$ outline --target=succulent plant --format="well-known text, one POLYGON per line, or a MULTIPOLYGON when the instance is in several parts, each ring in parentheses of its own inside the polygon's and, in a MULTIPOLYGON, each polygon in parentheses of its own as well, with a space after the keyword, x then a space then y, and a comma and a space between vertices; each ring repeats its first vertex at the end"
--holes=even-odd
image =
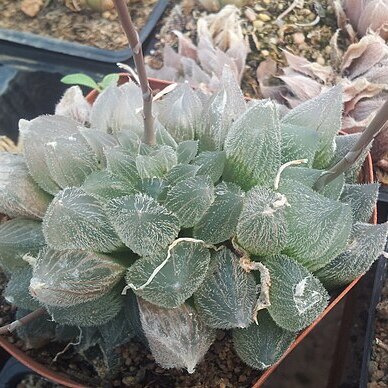
POLYGON ((199 18, 197 22, 197 45, 180 32, 176 31, 178 39, 178 53, 169 44, 163 47, 163 65, 160 69, 146 68, 149 76, 176 82, 188 82, 191 86, 202 89, 207 92, 218 89, 225 63, 233 70, 236 80, 241 81, 249 48, 242 31, 241 25, 240 10, 232 5, 227 5, 216 14, 212 14, 199 18))
POLYGON ((112 85, 101 92, 91 108, 75 85, 59 104, 57 114, 19 122, 24 146, 23 155, 0 152, 0 211, 13 219, 0 223, 0 263, 10 280, 3 295, 20 310, 18 316, 37 309, 53 318, 44 334, 37 323, 47 325, 47 317, 17 329, 20 336, 28 339, 30 346, 39 346, 47 340, 71 341, 81 354, 87 354, 88 346, 99 345, 109 369, 115 366, 114 348, 128 341, 137 334, 147 342, 157 363, 166 368, 186 368, 191 374, 214 340, 216 329, 232 330, 236 352, 251 367, 263 369, 276 362, 301 330, 313 322, 328 305, 330 289, 346 284, 367 270, 383 249, 388 225, 366 225, 375 204, 378 185, 353 183, 354 172, 341 175, 318 192, 313 185, 322 173, 344 156, 354 143, 352 136, 336 136, 341 126, 342 88, 335 87, 280 116, 277 103, 267 100, 245 102, 232 70, 225 67, 218 90, 208 97, 184 84, 155 102, 156 145, 151 146, 142 140, 142 92, 134 82, 118 86, 112 85))

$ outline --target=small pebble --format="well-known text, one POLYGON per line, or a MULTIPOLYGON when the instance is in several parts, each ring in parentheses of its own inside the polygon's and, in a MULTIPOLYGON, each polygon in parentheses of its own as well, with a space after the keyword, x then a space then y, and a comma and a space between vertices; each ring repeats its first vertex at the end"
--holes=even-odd
POLYGON ((122 379, 122 382, 124 386, 133 386, 136 382, 136 378, 132 376, 127 376, 122 379))
POLYGON ((264 22, 260 20, 255 20, 253 23, 254 28, 258 30, 261 30, 264 25, 264 22))
POLYGON ((301 32, 297 32, 293 34, 293 39, 295 44, 299 45, 303 43, 304 43, 305 39, 305 37, 303 33, 301 32))
POLYGON ((262 49, 261 54, 265 57, 269 56, 269 51, 267 50, 263 50, 262 49))
POLYGON ((257 16, 254 10, 253 9, 248 7, 248 8, 245 9, 244 13, 247 19, 252 22, 256 20, 257 16))
POLYGON ((267 22, 271 20, 271 18, 268 14, 262 13, 261 12, 258 16, 258 18, 264 22, 267 22))
POLYGON ((317 61, 317 63, 321 65, 325 65, 325 59, 321 56, 319 56, 316 61, 317 61))

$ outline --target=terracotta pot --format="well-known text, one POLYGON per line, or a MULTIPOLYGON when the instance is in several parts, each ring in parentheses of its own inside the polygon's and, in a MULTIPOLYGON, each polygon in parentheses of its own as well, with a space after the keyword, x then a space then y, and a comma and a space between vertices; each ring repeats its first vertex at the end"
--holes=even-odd
MULTIPOLYGON (((58 372, 53 371, 36 361, 12 344, 5 338, 0 336, 0 346, 4 349, 11 355, 23 364, 42 376, 56 383, 67 387, 76 388, 85 388, 87 386, 74 382, 64 375, 58 372)), ((336 297, 331 301, 323 313, 307 328, 300 333, 294 342, 282 356, 279 361, 264 372, 253 386, 253 388, 259 388, 267 380, 280 364, 302 341, 328 313, 343 299, 358 282, 361 278, 361 276, 352 282, 336 297)), ((374 179, 372 160, 369 153, 362 168, 363 183, 372 183, 374 179)), ((153 90, 162 90, 172 82, 149 78, 150 85, 153 90)), ((98 91, 94 90, 86 96, 89 103, 93 103, 98 95, 98 91)), ((377 211, 375 209, 370 221, 370 223, 377 224, 377 211)), ((127 82, 129 78, 127 74, 121 74, 120 84, 127 82)), ((347 134, 343 132, 341 134, 347 134)))

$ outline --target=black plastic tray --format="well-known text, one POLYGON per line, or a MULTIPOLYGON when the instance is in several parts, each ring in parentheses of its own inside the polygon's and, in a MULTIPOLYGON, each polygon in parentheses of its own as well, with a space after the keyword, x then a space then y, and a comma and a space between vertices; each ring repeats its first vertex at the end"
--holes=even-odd
MULTIPOLYGON (((128 61, 132 56, 132 51, 130 48, 119 50, 106 50, 77 43, 74 43, 53 38, 40 36, 35 34, 5 29, 0 29, 0 63, 24 69, 42 70, 51 72, 68 73, 69 69, 99 73, 105 73, 113 69, 117 69, 114 63, 128 61)), ((159 0, 156 4, 151 12, 145 25, 139 33, 140 41, 144 44, 152 37, 152 33, 161 17, 169 4, 169 0, 159 0)))

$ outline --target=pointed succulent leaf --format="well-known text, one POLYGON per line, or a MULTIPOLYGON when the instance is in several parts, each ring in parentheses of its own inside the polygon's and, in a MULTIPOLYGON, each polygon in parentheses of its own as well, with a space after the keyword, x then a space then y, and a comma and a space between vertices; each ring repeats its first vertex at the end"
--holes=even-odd
POLYGON ((158 204, 154 199, 146 195, 137 194, 111 200, 107 205, 107 213, 116 231, 124 243, 133 251, 141 256, 153 254, 168 246, 177 237, 179 230, 179 221, 177 217, 163 206, 158 204))
POLYGON ((51 177, 46 160, 42 157, 45 153, 45 144, 53 141, 60 136, 70 136, 77 132, 79 123, 73 120, 63 116, 41 116, 29 122, 23 121, 19 121, 19 129, 23 143, 24 153, 29 171, 33 178, 38 184, 42 188, 51 194, 56 194, 60 189, 57 183, 51 177))
POLYGON ((269 294, 271 304, 268 308, 270 315, 279 326, 287 330, 296 332, 308 326, 321 314, 328 304, 329 295, 321 283, 305 268, 287 256, 281 255, 277 255, 267 259, 265 264, 270 273, 271 283, 269 294))
POLYGON ((247 329, 237 329, 233 330, 233 338, 234 348, 237 354, 246 364, 255 369, 262 370, 266 369, 276 363, 296 338, 296 333, 289 331, 277 326, 267 311, 261 311, 258 317, 258 324, 252 323, 247 329))
POLYGON ((166 129, 160 122, 156 120, 155 123, 155 131, 156 143, 160 145, 164 145, 169 146, 175 150, 176 150, 178 146, 175 140, 174 139, 166 129))
POLYGON ((134 156, 121 147, 114 147, 106 151, 107 169, 118 179, 125 182, 128 188, 128 192, 138 189, 141 179, 137 170, 136 160, 134 156))
POLYGON ((215 244, 225 241, 232 237, 235 234, 238 220, 243 207, 244 194, 238 186, 231 183, 221 182, 215 189, 215 199, 214 201, 203 216, 195 226, 193 231, 194 237, 203 240, 208 243, 215 244))
POLYGON ((386 241, 388 230, 388 223, 376 225, 366 224, 357 222, 353 227, 352 233, 350 239, 344 252, 335 258, 328 264, 315 273, 315 274, 328 289, 332 289, 349 283, 356 278, 364 274, 383 251, 386 241))
POLYGON ((177 158, 176 151, 168 146, 161 146, 159 149, 147 155, 138 155, 136 158, 136 165, 139 176, 143 179, 161 177, 167 172, 174 166, 178 163, 177 158))
POLYGON ((114 288, 97 299, 74 305, 62 306, 56 306, 50 305, 46 306, 48 312, 53 320, 59 324, 83 327, 98 326, 105 324, 114 318, 120 311, 123 307, 123 297, 121 294, 122 285, 114 287, 114 288))
POLYGON ((195 129, 201 119, 202 109, 202 102, 188 84, 184 83, 168 94, 164 98, 160 105, 158 118, 177 142, 194 139, 195 129))
POLYGON ((99 168, 101 169, 106 167, 106 163, 105 150, 114 147, 118 145, 117 139, 113 136, 109 134, 90 128, 82 128, 78 130, 85 139, 97 158, 99 168))
POLYGON ((245 111, 246 107, 244 98, 235 76, 231 70, 225 66, 222 79, 222 83, 219 91, 213 95, 211 99, 204 109, 202 124, 198 126, 197 135, 200 141, 200 148, 203 150, 223 150, 225 140, 230 127, 235 120, 245 111))
POLYGON ((334 139, 337 133, 341 129, 342 107, 342 86, 338 85, 312 99, 306 101, 299 105, 284 116, 281 123, 285 123, 303 128, 307 128, 316 131, 319 136, 319 144, 317 152, 315 156, 314 163, 315 168, 326 168, 334 154, 335 148, 335 143, 334 139))
POLYGON ((226 139, 224 148, 226 152, 227 160, 224 176, 225 180, 235 182, 244 189, 249 189, 257 184, 262 185, 271 185, 274 180, 281 163, 280 133, 278 109, 274 103, 268 100, 264 100, 258 102, 248 110, 234 122, 229 131, 226 139))
POLYGON ((23 256, 28 253, 34 255, 38 253, 41 248, 45 245, 45 240, 43 235, 41 222, 27 219, 17 218, 0 224, 0 266, 10 273, 12 273, 18 269, 28 266, 27 262, 23 260, 23 256))
POLYGON ((285 213, 287 205, 287 200, 283 195, 265 187, 260 187, 256 186, 248 192, 244 202, 243 209, 238 220, 237 229, 237 238, 239 243, 243 248, 251 253, 264 256, 279 253, 285 246, 287 241, 288 231, 285 217, 285 213))
POLYGON ((31 310, 34 310, 41 307, 40 303, 30 295, 29 290, 30 281, 32 277, 32 268, 29 266, 22 268, 18 269, 12 273, 10 278, 6 287, 3 295, 7 302, 20 308, 31 310))
POLYGON ((107 256, 91 252, 79 251, 57 251, 50 249, 43 249, 40 252, 33 266, 33 276, 30 283, 30 293, 43 304, 51 306, 67 307, 97 299, 101 297, 112 289, 124 275, 125 268, 115 262, 107 256))
POLYGON ((196 308, 200 316, 208 326, 221 329, 242 328, 248 327, 253 319, 253 310, 256 300, 256 283, 253 274, 246 272, 240 265, 239 258, 227 249, 223 249, 222 251, 215 253, 209 270, 203 282, 194 294, 196 308))
POLYGON ((189 373, 193 373, 197 364, 204 356, 215 339, 216 330, 205 325, 193 308, 186 304, 174 309, 166 309, 155 306, 143 300, 139 299, 139 307, 142 326, 154 358, 156 362, 164 368, 185 368, 189 373))
POLYGON ((117 138, 120 145, 129 153, 133 155, 137 155, 139 152, 139 148, 142 142, 141 137, 140 135, 132 131, 127 130, 123 130, 116 133, 116 138, 117 138))
POLYGON ((194 226, 202 217, 209 208, 214 200, 214 187, 209 177, 201 176, 187 179, 178 183, 167 193, 167 197, 164 204, 168 210, 176 214, 182 227, 187 228, 194 226))
POLYGON ((210 177, 214 183, 218 181, 221 177, 223 173, 226 160, 226 156, 225 151, 221 151, 209 152, 206 151, 201 153, 194 159, 193 164, 200 167, 196 175, 204 175, 210 177))
POLYGON ((167 182, 160 178, 147 178, 142 180, 140 187, 140 192, 145 195, 149 196, 158 201, 162 201, 165 199, 169 186, 167 182))
POLYGON ((287 242, 284 253, 296 260, 311 271, 315 271, 324 266, 340 253, 345 248, 346 242, 350 234, 353 219, 350 206, 341 202, 332 200, 321 195, 304 185, 290 180, 283 180, 281 183, 280 192, 285 195, 290 206, 287 207, 285 214, 286 220, 288 227, 288 235, 287 242))
POLYGON ((191 162, 195 157, 197 155, 198 149, 198 141, 191 140, 187 140, 182 142, 178 144, 177 149, 177 153, 178 163, 181 164, 187 164, 191 162))
MULTIPOLYGON (((301 167, 289 167, 284 170, 281 175, 281 179, 290 179, 312 188, 317 180, 321 176, 324 171, 311 168, 301 167)), ((343 173, 335 179, 321 189, 320 194, 332 199, 337 200, 340 196, 343 190, 344 186, 345 179, 343 173)))
POLYGON ((317 132, 311 129, 292 124, 282 120, 280 123, 281 135, 281 153, 282 157, 281 162, 283 164, 293 160, 306 159, 309 166, 311 167, 319 144, 319 137, 317 132))
POLYGON ((62 188, 74 186, 80 187, 88 175, 95 171, 98 171, 100 167, 98 158, 83 136, 79 132, 66 137, 58 137, 51 141, 45 143, 44 152, 46 162, 50 175, 55 182, 62 188))
POLYGON ((90 250, 104 252, 110 252, 123 245, 109 221, 104 209, 97 199, 90 195, 85 193, 81 188, 68 188, 56 194, 57 195, 51 203, 43 220, 43 230, 48 247, 59 250, 73 249, 90 250))
POLYGON ((353 216, 354 221, 364 222, 368 222, 371 217, 376 204, 378 194, 379 184, 377 183, 370 184, 346 184, 343 191, 340 200, 351 205, 353 216))
POLYGON ((172 308, 179 306, 194 293, 202 282, 207 272, 210 260, 210 254, 201 241, 182 241, 176 240, 178 243, 169 249, 153 256, 143 258, 130 267, 126 275, 126 281, 134 290, 137 295, 150 302, 161 307, 172 308), (153 277, 151 282, 143 288, 142 287, 150 278, 154 272, 165 260, 166 262, 160 271, 153 277))
MULTIPOLYGON (((18 337, 23 340, 26 349, 38 349, 49 344, 54 339, 55 335, 55 330, 57 325, 51 321, 49 315, 45 314, 17 328, 16 331, 18 337)), ((19 320, 27 315, 33 311, 29 309, 18 308, 15 318, 19 320)))
POLYGON ((170 186, 174 186, 180 182, 192 177, 196 176, 198 171, 200 168, 199 166, 188 164, 180 164, 175 166, 166 174, 164 178, 166 181, 170 186))
POLYGON ((108 200, 134 193, 133 187, 128 185, 125 181, 121 180, 119 177, 115 176, 107 170, 95 172, 88 176, 81 188, 86 193, 96 198, 103 203, 108 200))
POLYGON ((52 197, 42 190, 34 181, 29 174, 23 157, 18 155, 4 152, 0 152, 0 213, 5 214, 12 218, 17 217, 22 217, 38 219, 42 218, 52 197))

